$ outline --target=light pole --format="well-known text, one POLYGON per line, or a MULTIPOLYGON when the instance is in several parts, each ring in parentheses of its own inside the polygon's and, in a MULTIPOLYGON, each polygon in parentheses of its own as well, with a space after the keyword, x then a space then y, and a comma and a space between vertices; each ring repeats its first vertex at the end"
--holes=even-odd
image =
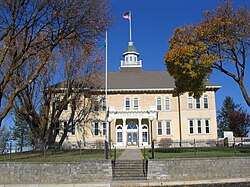
POLYGON ((154 144, 153 139, 153 135, 152 131, 153 133, 152 128, 152 122, 154 119, 154 117, 150 115, 149 117, 150 123, 150 127, 151 125, 150 129, 151 133, 150 131, 151 141, 151 151, 152 155, 151 158, 154 159, 154 144))
POLYGON ((109 127, 108 132, 109 132, 108 136, 108 140, 110 151, 110 159, 112 154, 111 153, 111 123, 113 119, 109 116, 107 120, 109 125, 108 129, 109 127))

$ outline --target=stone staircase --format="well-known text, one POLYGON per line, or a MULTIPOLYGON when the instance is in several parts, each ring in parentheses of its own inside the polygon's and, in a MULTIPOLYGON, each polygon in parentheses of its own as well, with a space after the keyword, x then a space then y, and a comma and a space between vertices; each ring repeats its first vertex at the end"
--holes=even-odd
POLYGON ((146 180, 147 178, 147 161, 139 160, 118 160, 115 162, 113 162, 113 180, 146 180))

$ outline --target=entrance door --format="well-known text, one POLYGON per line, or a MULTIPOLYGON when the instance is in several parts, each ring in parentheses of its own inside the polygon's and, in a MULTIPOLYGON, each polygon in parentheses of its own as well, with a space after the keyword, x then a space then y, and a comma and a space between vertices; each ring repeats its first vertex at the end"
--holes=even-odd
POLYGON ((137 145, 138 139, 137 132, 128 132, 127 135, 127 144, 133 146, 137 145))

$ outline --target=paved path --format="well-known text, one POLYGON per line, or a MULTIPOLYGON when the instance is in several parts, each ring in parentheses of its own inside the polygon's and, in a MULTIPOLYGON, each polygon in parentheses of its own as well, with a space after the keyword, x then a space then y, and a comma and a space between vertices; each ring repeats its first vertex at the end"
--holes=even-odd
POLYGON ((140 150, 141 149, 125 149, 125 150, 118 159, 119 160, 142 160, 142 154, 140 150))

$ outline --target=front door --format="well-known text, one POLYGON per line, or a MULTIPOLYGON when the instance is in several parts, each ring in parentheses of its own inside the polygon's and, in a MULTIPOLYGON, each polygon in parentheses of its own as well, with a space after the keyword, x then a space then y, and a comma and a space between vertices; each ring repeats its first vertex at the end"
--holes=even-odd
POLYGON ((137 132, 128 132, 127 135, 127 144, 133 146, 137 145, 138 139, 138 137, 137 132))

